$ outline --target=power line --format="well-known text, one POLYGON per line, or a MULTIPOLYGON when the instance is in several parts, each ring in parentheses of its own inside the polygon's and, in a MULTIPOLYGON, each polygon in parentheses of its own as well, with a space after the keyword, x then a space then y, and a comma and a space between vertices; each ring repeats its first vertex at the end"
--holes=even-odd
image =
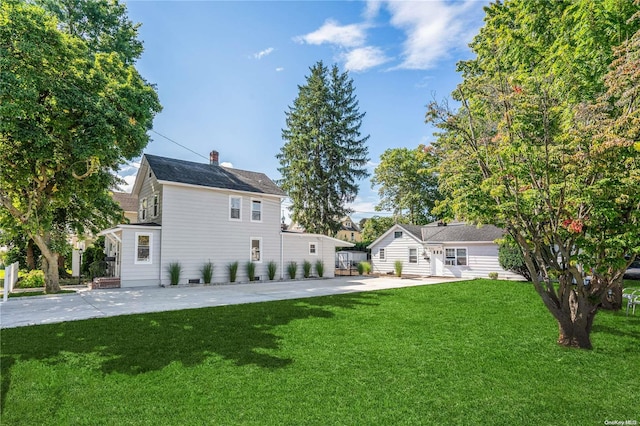
POLYGON ((187 150, 196 155, 205 159, 206 160, 210 159, 209 158, 191 149, 186 146, 181 144, 174 140, 158 132, 153 129, 150 129, 150 131, 173 143, 187 150))

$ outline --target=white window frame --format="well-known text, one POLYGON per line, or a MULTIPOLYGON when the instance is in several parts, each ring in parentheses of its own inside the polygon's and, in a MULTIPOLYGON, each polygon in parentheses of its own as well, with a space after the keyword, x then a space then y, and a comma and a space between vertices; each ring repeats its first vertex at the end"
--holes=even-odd
POLYGON ((137 232, 136 231, 135 236, 134 264, 153 264, 153 233, 137 232), (148 259, 139 259, 139 239, 143 236, 147 236, 149 240, 149 250, 148 259))
POLYGON ((445 266, 468 266, 469 261, 468 260, 468 248, 464 247, 448 247, 444 249, 444 260, 445 266), (464 250, 464 256, 459 255, 458 251, 464 250), (447 252, 451 250, 453 251, 453 256, 448 255, 447 252), (464 259, 464 263, 460 263, 460 259, 464 259))
POLYGON ((251 200, 251 221, 254 222, 262 222, 262 206, 263 204, 261 199, 257 199, 253 198, 251 200), (260 214, 258 219, 254 219, 254 212, 257 210, 254 210, 254 203, 256 203, 261 207, 256 211, 260 214))
POLYGON ((413 264, 417 264, 418 262, 418 248, 413 247, 409 247, 408 250, 408 263, 413 264), (412 256, 411 252, 414 251, 415 251, 414 261, 412 261, 412 256))
POLYGON ((232 221, 242 221, 242 198, 243 197, 230 195, 229 198, 229 220, 232 221), (233 200, 239 200, 238 218, 236 218, 232 217, 232 210, 233 212, 232 206, 233 200))
POLYGON ((386 253, 385 248, 380 248, 378 252, 379 260, 382 261, 386 261, 386 253))
POLYGON ((399 230, 395 231, 394 232, 394 239, 398 238, 402 238, 403 236, 403 231, 399 230))
POLYGON ((318 255, 318 244, 315 242, 309 242, 309 255, 316 256, 318 255))
POLYGON ((263 252, 262 237, 251 237, 250 239, 249 258, 251 262, 258 263, 262 263, 263 261, 263 252), (254 241, 258 241, 258 258, 257 261, 254 257, 253 243, 254 241))
POLYGON ((159 216, 159 195, 158 193, 154 193, 153 198, 152 212, 152 216, 151 217, 155 218, 159 216))
POLYGON ((147 218, 147 211, 148 207, 147 198, 145 197, 141 199, 140 198, 139 207, 139 221, 145 221, 147 218))

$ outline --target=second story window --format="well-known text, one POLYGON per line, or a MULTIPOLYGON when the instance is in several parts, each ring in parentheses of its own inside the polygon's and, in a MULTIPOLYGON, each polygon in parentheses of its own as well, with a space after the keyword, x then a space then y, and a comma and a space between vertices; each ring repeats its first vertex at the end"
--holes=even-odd
POLYGON ((147 198, 143 198, 140 200, 139 207, 139 220, 144 222, 147 218, 147 198))
POLYGON ((159 213, 159 196, 158 194, 154 194, 153 199, 153 217, 157 217, 159 213))
POLYGON ((233 196, 229 198, 229 201, 230 211, 229 216, 230 220, 237 220, 237 221, 241 220, 241 197, 233 197, 233 196))
POLYGON ((251 220, 254 221, 258 221, 258 222, 262 220, 261 210, 262 204, 260 200, 252 200, 251 220))

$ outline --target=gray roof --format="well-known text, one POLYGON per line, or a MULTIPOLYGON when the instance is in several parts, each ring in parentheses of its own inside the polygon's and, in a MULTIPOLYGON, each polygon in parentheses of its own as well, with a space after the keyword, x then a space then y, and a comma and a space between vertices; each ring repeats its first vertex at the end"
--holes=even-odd
POLYGON ((263 173, 242 170, 215 165, 181 160, 145 154, 147 160, 153 172, 158 180, 203 186, 207 187, 282 196, 286 195, 276 184, 263 173))
POLYGON ((493 241, 504 236, 505 230, 492 225, 484 225, 480 227, 459 222, 455 222, 442 226, 438 226, 438 224, 434 223, 421 227, 421 238, 424 242, 431 243, 441 243, 453 241, 457 242, 468 241, 493 241))
POLYGON ((406 230, 406 231, 411 233, 414 237, 421 241, 422 238, 421 229, 424 227, 420 225, 400 224, 399 226, 406 230))
POLYGON ((113 200, 119 204, 123 211, 128 212, 137 212, 138 208, 138 197, 130 193, 118 192, 113 192, 112 195, 113 200))

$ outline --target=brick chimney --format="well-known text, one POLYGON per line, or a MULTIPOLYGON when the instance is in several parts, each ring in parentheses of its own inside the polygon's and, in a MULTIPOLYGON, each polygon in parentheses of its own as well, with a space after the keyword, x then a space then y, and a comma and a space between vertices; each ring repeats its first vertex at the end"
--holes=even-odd
POLYGON ((210 152, 210 164, 213 165, 218 166, 219 164, 219 152, 214 150, 210 152))

